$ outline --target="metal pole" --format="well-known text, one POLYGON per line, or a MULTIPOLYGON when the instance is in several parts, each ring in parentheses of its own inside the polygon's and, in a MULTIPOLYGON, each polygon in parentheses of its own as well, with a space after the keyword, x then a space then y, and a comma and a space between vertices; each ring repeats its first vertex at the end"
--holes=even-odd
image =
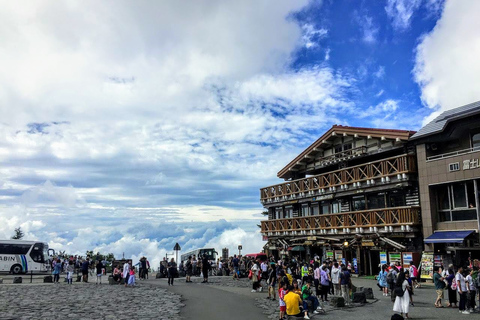
POLYGON ((479 192, 478 187, 477 180, 474 180, 474 188, 475 198, 476 208, 477 218, 479 237, 480 235, 480 205, 479 192))

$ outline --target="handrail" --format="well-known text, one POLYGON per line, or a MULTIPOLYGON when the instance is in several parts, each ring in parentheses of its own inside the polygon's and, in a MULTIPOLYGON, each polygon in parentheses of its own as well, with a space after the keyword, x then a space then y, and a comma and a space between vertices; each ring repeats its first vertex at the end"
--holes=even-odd
POLYGON ((413 225, 420 223, 420 207, 416 206, 406 206, 402 207, 387 208, 370 210, 354 211, 341 213, 279 219, 267 220, 261 221, 261 232, 264 233, 272 232, 293 231, 332 229, 367 227, 379 227, 390 226, 413 225))
POLYGON ((416 171, 416 165, 414 155, 404 154, 399 156, 379 160, 337 170, 305 178, 289 181, 271 186, 265 187, 260 189, 260 199, 263 200, 289 195, 296 195, 305 192, 318 190, 327 187, 334 187, 356 182, 366 181, 370 179, 391 176, 416 171))
POLYGON ((456 156, 466 154, 473 152, 480 151, 480 148, 478 147, 474 147, 476 148, 470 148, 452 152, 442 154, 433 156, 427 157, 427 161, 430 161, 439 160, 456 156))

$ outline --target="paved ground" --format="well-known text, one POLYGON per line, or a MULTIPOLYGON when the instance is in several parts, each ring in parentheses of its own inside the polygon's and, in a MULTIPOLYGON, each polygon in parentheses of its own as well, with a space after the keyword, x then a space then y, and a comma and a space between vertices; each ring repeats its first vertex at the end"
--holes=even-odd
POLYGON ((101 285, 77 283, 70 285, 65 283, 53 284, 6 284, 0 285, 0 319, 51 319, 55 318, 64 319, 113 319, 117 320, 126 319, 157 319, 176 320, 180 319, 179 313, 182 306, 180 296, 156 286, 141 283, 136 287, 125 288, 124 286, 103 284, 101 285))

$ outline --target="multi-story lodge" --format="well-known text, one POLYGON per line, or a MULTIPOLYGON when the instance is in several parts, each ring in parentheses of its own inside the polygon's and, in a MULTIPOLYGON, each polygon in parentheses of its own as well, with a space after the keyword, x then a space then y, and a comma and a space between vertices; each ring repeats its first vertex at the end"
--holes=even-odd
POLYGON ((473 259, 480 259, 479 233, 480 225, 480 203, 479 199, 480 177, 480 101, 444 112, 417 132, 410 140, 416 144, 418 160, 420 194, 422 210, 423 233, 425 237, 425 251, 430 251, 434 257, 435 263, 447 265, 452 262, 456 265, 467 263, 469 256, 473 259))
POLYGON ((344 259, 353 263, 360 274, 376 274, 380 263, 399 261, 407 264, 412 260, 418 263, 423 246, 422 228, 420 218, 417 165, 414 146, 409 145, 409 139, 415 132, 409 131, 351 127, 335 125, 294 159, 278 173, 278 177, 286 181, 276 185, 265 187, 260 190, 260 199, 268 214, 268 220, 261 221, 261 232, 268 241, 266 246, 272 254, 279 255, 298 250, 305 257, 316 255, 344 259))

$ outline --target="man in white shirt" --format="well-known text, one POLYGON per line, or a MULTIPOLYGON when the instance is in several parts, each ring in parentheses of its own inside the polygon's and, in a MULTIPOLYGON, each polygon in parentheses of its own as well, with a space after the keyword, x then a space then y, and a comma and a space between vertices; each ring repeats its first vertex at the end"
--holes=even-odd
POLYGON ((125 287, 127 287, 129 275, 130 269, 130 260, 127 260, 124 265, 123 268, 123 276, 125 283, 125 287))
POLYGON ((268 277, 268 265, 266 261, 263 261, 261 264, 262 278, 263 279, 267 279, 268 277))
POLYGON ((455 281, 457 282, 457 290, 459 294, 460 298, 459 307, 459 311, 464 314, 470 314, 470 313, 467 309, 466 311, 467 292, 470 292, 469 287, 465 280, 465 278, 463 275, 463 267, 460 266, 455 277, 455 281))

